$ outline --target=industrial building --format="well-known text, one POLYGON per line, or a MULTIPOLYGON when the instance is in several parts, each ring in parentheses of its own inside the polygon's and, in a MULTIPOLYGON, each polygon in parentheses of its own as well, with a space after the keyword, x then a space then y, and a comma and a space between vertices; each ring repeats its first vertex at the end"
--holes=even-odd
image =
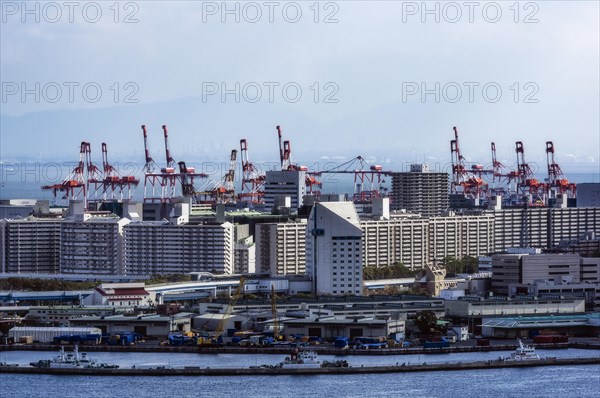
POLYGON ((306 233, 306 220, 300 220, 297 222, 273 223, 257 224, 255 228, 256 254, 256 272, 267 272, 273 275, 303 274, 307 271, 305 267, 306 261, 305 255, 306 233))
POLYGON ((600 329, 600 317, 598 313, 591 314, 578 314, 551 316, 528 316, 489 318, 483 318, 481 332, 482 336, 486 337, 511 339, 520 338, 528 338, 539 334, 541 330, 550 330, 565 336, 584 336, 593 337, 597 336, 600 329))
POLYGON ((378 318, 362 316, 355 316, 349 317, 332 315, 330 311, 317 310, 319 311, 311 311, 308 317, 302 318, 287 319, 282 321, 285 335, 294 335, 313 336, 321 338, 334 339, 340 336, 344 336, 348 337, 352 340, 357 337, 375 337, 395 335, 405 336, 405 320, 401 320, 388 318, 378 318))
POLYGON ((145 283, 104 283, 94 289, 91 295, 82 300, 82 304, 90 306, 103 306, 113 308, 127 308, 145 306, 149 304, 150 293, 145 288, 145 283))
POLYGON ((544 254, 519 250, 519 253, 514 253, 496 254, 492 256, 492 291, 498 294, 508 296, 510 284, 532 284, 538 280, 552 280, 558 283, 579 283, 581 274, 581 257, 577 254, 564 254, 550 253, 544 254))
POLYGON ((447 211, 449 203, 448 191, 449 187, 449 177, 447 173, 435 172, 431 172, 428 164, 412 164, 410 167, 410 172, 401 172, 391 173, 392 177, 392 194, 394 199, 392 203, 392 210, 399 210, 404 209, 407 211, 419 214, 425 217, 438 216, 447 211))
POLYGON ((508 316, 543 314, 566 314, 585 313, 584 299, 562 299, 554 297, 521 297, 512 298, 506 297, 493 297, 487 298, 475 296, 467 296, 454 300, 446 300, 445 304, 448 317, 460 317, 464 318, 471 317, 508 316))
POLYGON ((166 222, 133 222, 126 225, 123 231, 124 245, 124 274, 131 275, 175 274, 205 271, 209 272, 231 274, 234 268, 234 227, 230 222, 209 224, 174 224, 166 222))
POLYGON ((55 337, 69 335, 91 335, 95 336, 95 342, 99 344, 102 332, 100 329, 93 327, 28 327, 15 327, 9 330, 9 337, 18 342, 22 338, 31 338, 33 342, 48 343, 52 343, 55 337))
MULTIPOLYGON (((326 311, 335 317, 348 317, 357 316, 378 318, 413 319, 419 311, 429 310, 434 312, 436 316, 441 317, 445 315, 444 299, 421 296, 402 295, 398 296, 386 296, 376 295, 359 297, 355 296, 329 296, 312 298, 304 298, 288 297, 278 298, 276 304, 278 313, 284 313, 288 316, 309 316, 311 311, 326 311)), ((252 300, 247 299, 238 301, 232 305, 231 314, 240 316, 244 318, 252 318, 259 314, 272 314, 272 301, 268 299, 252 300)), ((224 314, 229 306, 229 300, 216 300, 212 302, 200 302, 199 307, 200 314, 224 314)))
POLYGON ((313 291, 318 294, 349 295, 362 295, 362 230, 360 226, 358 215, 352 202, 324 202, 315 204, 308 219, 306 234, 306 260, 307 274, 312 277, 313 291))
POLYGON ((85 316, 77 318, 71 319, 71 325, 82 327, 93 327, 101 330, 103 334, 113 335, 125 332, 136 333, 142 336, 163 338, 168 335, 172 331, 176 331, 181 333, 185 333, 191 331, 191 319, 192 313, 181 312, 176 314, 168 315, 148 314, 136 316, 117 315, 107 316, 85 316))

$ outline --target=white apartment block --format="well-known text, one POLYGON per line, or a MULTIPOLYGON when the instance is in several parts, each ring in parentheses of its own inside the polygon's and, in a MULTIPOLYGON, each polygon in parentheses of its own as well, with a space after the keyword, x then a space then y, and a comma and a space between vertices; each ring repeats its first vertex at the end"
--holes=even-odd
POLYGON ((104 216, 95 217, 88 214, 83 214, 71 219, 64 220, 61 224, 60 267, 61 273, 70 274, 114 275, 122 275, 123 271, 121 267, 123 250, 122 245, 122 237, 123 227, 131 221, 127 219, 120 219, 116 217, 104 216))
POLYGON ((412 269, 418 269, 435 260, 439 261, 448 256, 459 258, 470 256, 476 257, 493 251, 493 224, 494 220, 493 215, 437 217, 427 218, 404 215, 394 215, 389 220, 367 221, 361 221, 361 226, 364 232, 363 240, 364 250, 364 266, 385 266, 400 262, 412 269))
POLYGON ((301 220, 297 222, 256 224, 255 231, 256 253, 256 272, 269 273, 273 275, 305 274, 306 270, 305 264, 306 220, 301 220))
POLYGON ((60 242, 61 220, 53 220, 37 219, 32 216, 26 219, 14 220, 0 220, 0 272, 15 273, 60 273, 60 242))
POLYGON ((360 222, 363 233, 363 266, 385 266, 400 262, 411 268, 422 268, 428 261, 428 240, 429 236, 428 219, 414 216, 405 216, 393 217, 388 220, 364 220, 360 222))
POLYGON ((452 256, 450 257, 461 258, 468 256, 475 257, 492 252, 494 248, 494 219, 493 215, 482 215, 478 216, 462 216, 434 217, 428 219, 428 229, 429 261, 440 261, 445 257, 452 256))
POLYGON ((133 222, 124 227, 124 258, 123 265, 125 274, 141 276, 157 274, 178 274, 192 272, 210 272, 220 274, 232 274, 234 269, 234 225, 228 222, 220 224, 172 224, 164 222, 133 222))
POLYGON ((572 208, 530 208, 512 208, 493 211, 494 219, 494 229, 495 251, 500 252, 512 247, 533 247, 550 249, 558 246, 561 240, 575 240, 588 233, 593 232, 600 236, 600 207, 572 208))
POLYGON ((362 295, 362 231, 356 210, 352 202, 324 202, 315 204, 310 214, 306 232, 306 258, 307 274, 312 277, 313 291, 318 294, 347 295, 362 295))

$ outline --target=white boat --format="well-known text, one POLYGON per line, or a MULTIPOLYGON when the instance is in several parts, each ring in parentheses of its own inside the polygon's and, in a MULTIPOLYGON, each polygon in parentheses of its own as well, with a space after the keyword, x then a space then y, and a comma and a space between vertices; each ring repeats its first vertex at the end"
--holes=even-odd
POLYGON ((519 361, 522 360, 541 360, 540 356, 535 352, 535 348, 524 344, 520 339, 517 339, 519 345, 515 351, 515 352, 511 353, 510 357, 506 359, 511 360, 519 361))
POLYGON ((279 367, 289 369, 321 368, 322 366, 321 362, 318 359, 318 354, 314 351, 299 351, 295 350, 289 357, 286 357, 284 361, 279 364, 279 367))
POLYGON ((63 346, 61 346, 58 357, 56 356, 50 360, 39 360, 39 361, 30 363, 31 366, 42 368, 119 368, 115 365, 99 364, 96 360, 92 359, 85 353, 79 353, 78 346, 75 345, 72 353, 66 353, 63 346))

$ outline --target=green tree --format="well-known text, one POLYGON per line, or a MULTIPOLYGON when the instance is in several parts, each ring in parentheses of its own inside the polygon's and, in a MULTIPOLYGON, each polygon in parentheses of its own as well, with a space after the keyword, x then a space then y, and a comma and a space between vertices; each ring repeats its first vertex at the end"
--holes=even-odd
POLYGON ((425 310, 418 313, 415 319, 415 324, 418 328, 422 336, 427 337, 432 336, 437 331, 439 331, 439 328, 437 324, 438 319, 434 312, 429 310, 425 310))
POLYGON ((368 266, 363 268, 363 279, 366 280, 386 279, 401 278, 411 278, 420 272, 419 270, 415 271, 408 268, 401 263, 394 263, 393 265, 387 266, 368 266))
POLYGON ((478 262, 476 258, 470 256, 466 256, 460 259, 450 256, 443 258, 443 263, 446 269, 447 273, 451 274, 470 273, 474 273, 478 272, 478 262))

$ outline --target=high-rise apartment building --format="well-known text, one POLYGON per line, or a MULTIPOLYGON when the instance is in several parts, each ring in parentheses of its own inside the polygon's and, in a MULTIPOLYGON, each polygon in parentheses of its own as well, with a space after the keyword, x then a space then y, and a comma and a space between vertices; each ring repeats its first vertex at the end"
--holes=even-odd
POLYGON ((173 224, 165 222, 133 222, 124 227, 124 274, 131 275, 175 274, 206 271, 221 274, 232 274, 234 270, 234 226, 230 222, 210 224, 173 224))
POLYGON ((301 220, 298 222, 276 223, 256 224, 255 231, 256 255, 256 271, 276 275, 302 274, 306 273, 305 262, 306 220, 301 220))
POLYGON ((123 227, 131 221, 127 219, 109 216, 95 216, 88 214, 80 214, 71 219, 64 220, 61 224, 60 255, 60 273, 70 274, 115 275, 122 275, 124 270, 121 268, 123 251, 122 242, 123 227))
POLYGON ((434 172, 430 172, 428 164, 415 164, 411 166, 410 172, 404 172, 392 173, 392 193, 393 199, 391 205, 392 210, 398 210, 405 209, 411 212, 420 214, 427 217, 441 215, 448 209, 449 203, 448 191, 449 183, 449 177, 447 173, 434 172))
POLYGON ((60 273, 60 242, 61 220, 54 219, 50 220, 28 217, 27 219, 13 220, 0 220, 0 272, 17 273, 60 273))

